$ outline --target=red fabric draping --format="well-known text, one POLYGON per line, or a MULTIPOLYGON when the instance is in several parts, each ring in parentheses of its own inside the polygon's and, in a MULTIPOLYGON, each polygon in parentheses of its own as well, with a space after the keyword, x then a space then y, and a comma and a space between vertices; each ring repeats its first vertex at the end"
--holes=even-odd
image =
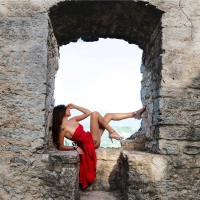
POLYGON ((90 132, 85 132, 82 125, 80 123, 74 134, 72 138, 73 141, 76 142, 79 147, 81 147, 84 153, 85 154, 80 154, 80 166, 79 179, 79 183, 81 183, 83 188, 85 188, 95 180, 96 176, 96 162, 97 164, 96 154, 94 146, 94 143, 91 135, 90 132))

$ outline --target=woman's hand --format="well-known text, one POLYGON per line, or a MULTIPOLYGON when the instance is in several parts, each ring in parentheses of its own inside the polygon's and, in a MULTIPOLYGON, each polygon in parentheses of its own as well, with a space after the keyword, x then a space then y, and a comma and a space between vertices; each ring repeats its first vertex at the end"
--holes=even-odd
POLYGON ((65 108, 70 109, 74 109, 75 107, 75 105, 71 103, 65 106, 67 107, 65 108))
POLYGON ((76 151, 80 154, 84 154, 83 150, 78 146, 76 149, 76 151))
POLYGON ((66 106, 70 106, 68 107, 73 108, 79 111, 84 113, 84 114, 77 116, 74 117, 69 120, 74 120, 78 122, 84 119, 90 115, 91 115, 92 112, 89 110, 79 106, 73 104, 69 104, 66 106))

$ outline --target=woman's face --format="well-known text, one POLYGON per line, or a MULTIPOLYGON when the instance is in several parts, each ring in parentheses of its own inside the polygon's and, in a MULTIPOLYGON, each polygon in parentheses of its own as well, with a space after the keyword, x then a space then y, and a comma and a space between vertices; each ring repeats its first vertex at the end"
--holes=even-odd
POLYGON ((66 116, 69 116, 67 117, 71 116, 71 111, 70 113, 71 108, 66 106, 66 116))

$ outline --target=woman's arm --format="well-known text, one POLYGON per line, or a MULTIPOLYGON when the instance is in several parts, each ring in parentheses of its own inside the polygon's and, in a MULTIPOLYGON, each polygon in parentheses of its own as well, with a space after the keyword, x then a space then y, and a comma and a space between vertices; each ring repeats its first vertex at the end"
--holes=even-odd
POLYGON ((64 132, 64 131, 60 133, 59 140, 59 148, 58 146, 59 150, 63 151, 76 150, 79 154, 83 154, 83 152, 81 148, 77 146, 76 145, 75 150, 73 146, 65 146, 64 143, 64 134, 65 136, 64 132))
POLYGON ((64 149, 64 151, 67 150, 65 151, 74 150, 73 147, 74 146, 68 146, 60 145, 59 143, 59 150, 63 151, 64 149))
POLYGON ((83 150, 78 146, 75 147, 75 149, 74 148, 73 146, 66 146, 62 145, 60 146, 59 144, 59 150, 64 151, 64 150, 69 151, 70 150, 76 150, 79 154, 84 154, 83 150))
POLYGON ((85 114, 79 115, 81 116, 76 116, 70 119, 73 119, 77 121, 77 122, 82 120, 86 118, 90 115, 91 115, 92 112, 91 111, 87 109, 73 104, 69 104, 69 105, 66 106, 68 107, 69 106, 71 109, 75 109, 80 111, 84 113, 85 114))
POLYGON ((73 146, 64 146, 64 142, 65 130, 62 130, 62 131, 59 136, 59 140, 58 143, 59 145, 58 146, 59 150, 73 150, 73 146))

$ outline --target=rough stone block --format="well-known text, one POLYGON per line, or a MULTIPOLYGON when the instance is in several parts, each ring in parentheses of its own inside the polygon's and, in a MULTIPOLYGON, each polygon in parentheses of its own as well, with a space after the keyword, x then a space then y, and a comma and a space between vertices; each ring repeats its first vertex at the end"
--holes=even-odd
POLYGON ((49 153, 50 158, 55 159, 53 158, 57 159, 60 159, 63 164, 75 164, 79 162, 79 155, 74 151, 60 151, 56 150, 58 151, 51 151, 47 152, 49 153))
POLYGON ((147 140, 146 135, 146 133, 139 131, 138 131, 126 140, 123 140, 122 143, 122 149, 125 150, 138 150, 143 151, 147 150, 146 145, 145 145, 147 140))
POLYGON ((184 42, 173 39, 167 38, 164 41, 163 45, 163 49, 165 49, 165 51, 174 52, 178 51, 176 52, 180 53, 185 54, 189 51, 194 52, 192 53, 196 53, 200 52, 198 50, 200 46, 200 42, 196 42, 189 40, 191 41, 184 41, 184 42))
POLYGON ((179 126, 179 128, 178 128, 175 126, 166 127, 164 126, 159 128, 159 137, 160 139, 175 140, 183 140, 196 141, 200 141, 200 132, 199 128, 198 128, 194 126, 187 125, 183 126, 179 126))
POLYGON ((159 124, 166 125, 184 125, 188 127, 194 127, 198 128, 198 124, 200 119, 199 118, 199 111, 197 110, 190 110, 170 109, 165 109, 161 108, 160 111, 161 114, 156 118, 155 119, 155 123, 156 125, 159 121, 159 124))
POLYGON ((200 142, 198 146, 194 146, 190 145, 185 146, 183 151, 185 154, 194 155, 200 154, 200 142))
POLYGON ((165 179, 167 175, 168 167, 169 162, 170 164, 170 160, 168 157, 159 155, 135 151, 122 151, 122 156, 124 161, 123 166, 124 173, 122 179, 127 179, 126 184, 124 188, 124 199, 155 199, 159 197, 161 193, 160 188, 156 186, 157 183, 165 179))
POLYGON ((74 151, 51 151, 53 152, 48 152, 48 154, 43 154, 42 158, 42 162, 45 163, 46 167, 45 169, 41 169, 39 174, 39 178, 42 182, 43 185, 45 189, 45 198, 60 199, 67 199, 74 200, 79 199, 79 194, 78 189, 79 185, 78 181, 79 173, 79 155, 74 151))
POLYGON ((119 190, 121 187, 121 181, 120 183, 121 177, 120 178, 119 160, 121 148, 115 148, 111 149, 107 148, 106 149, 102 148, 96 150, 97 158, 97 171, 96 178, 93 184, 88 187, 87 190, 109 191, 114 190, 119 190))
POLYGON ((176 39, 180 41, 180 40, 182 41, 186 41, 191 39, 191 27, 169 27, 167 28, 163 28, 163 39, 166 39, 164 38, 169 39, 169 38, 172 39, 176 39))
POLYGON ((177 143, 176 141, 160 140, 159 141, 159 151, 161 154, 170 155, 179 155, 181 152, 181 147, 182 149, 181 142, 177 143))
POLYGON ((199 153, 198 155, 191 156, 190 154, 186 155, 188 154, 184 154, 180 156, 171 156, 172 161, 171 164, 176 170, 171 171, 170 175, 171 177, 175 177, 176 179, 177 175, 176 173, 178 173, 179 169, 195 168, 199 168, 200 164, 200 157, 199 153))

